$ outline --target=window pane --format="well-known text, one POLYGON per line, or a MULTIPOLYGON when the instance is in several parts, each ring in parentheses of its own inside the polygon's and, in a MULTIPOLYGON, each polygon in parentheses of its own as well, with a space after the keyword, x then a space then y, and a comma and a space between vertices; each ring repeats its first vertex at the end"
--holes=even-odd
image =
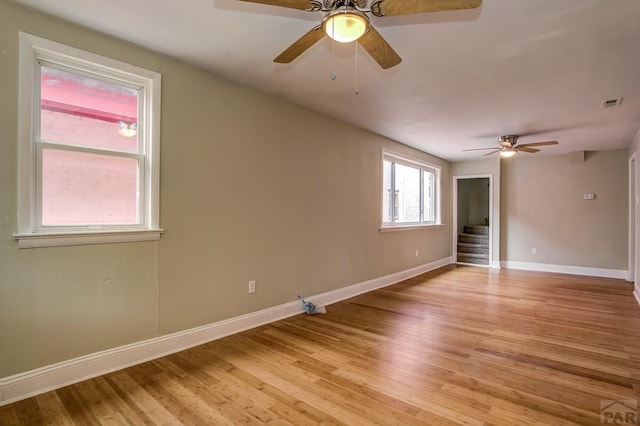
POLYGON ((41 66, 41 79, 40 138, 46 141, 72 145, 130 152, 138 152, 137 126, 138 122, 138 92, 134 89, 78 74, 41 66))
POLYGON ((138 172, 138 161, 134 159, 51 149, 44 149, 42 153, 42 225, 47 226, 103 224, 113 225, 118 224, 138 224, 137 200, 138 172))
POLYGON ((383 184, 382 205, 382 209, 383 223, 388 223, 392 222, 392 204, 392 182, 391 178, 392 170, 392 162, 384 160, 383 163, 383 184))
POLYGON ((424 204, 424 222, 435 222, 435 173, 427 171, 423 171, 424 192, 423 196, 424 204))
POLYGON ((397 208, 397 222, 420 222, 420 169, 395 163, 395 188, 397 208))

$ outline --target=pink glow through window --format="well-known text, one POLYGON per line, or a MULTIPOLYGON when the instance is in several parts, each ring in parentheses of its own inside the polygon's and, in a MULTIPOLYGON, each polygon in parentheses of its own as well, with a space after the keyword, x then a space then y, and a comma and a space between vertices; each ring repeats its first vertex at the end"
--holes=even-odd
POLYGON ((121 225, 136 224, 140 222, 139 202, 139 187, 140 159, 137 155, 140 150, 137 133, 127 135, 122 129, 137 130, 138 118, 138 90, 91 77, 41 65, 41 82, 40 135, 42 167, 41 180, 41 225, 46 226, 103 225, 121 225))

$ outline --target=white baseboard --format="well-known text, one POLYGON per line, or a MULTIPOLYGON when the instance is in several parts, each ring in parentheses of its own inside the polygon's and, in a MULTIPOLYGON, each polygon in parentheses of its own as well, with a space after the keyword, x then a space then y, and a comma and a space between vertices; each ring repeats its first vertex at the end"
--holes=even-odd
POLYGON ((640 305, 640 287, 639 289, 637 285, 634 286, 634 291, 633 293, 635 298, 639 305, 640 305))
POLYGON ((533 271, 561 273, 567 274, 620 279, 626 279, 627 275, 627 270, 621 270, 597 268, 562 265, 523 262, 511 261, 501 261, 501 267, 509 269, 516 269, 533 271))
POLYGON ((352 297, 400 282, 407 279, 453 263, 453 259, 449 257, 403 271, 381 277, 317 295, 309 298, 313 303, 328 305, 352 297))
MULTIPOLYGON (((233 334, 302 313, 303 309, 300 301, 296 300, 281 305, 199 327, 174 333, 87 355, 0 379, 0 406, 56 389, 180 351, 233 334)), ((367 292, 397 283, 407 279, 452 263, 452 258, 449 257, 402 271, 320 294, 307 298, 315 304, 328 305, 367 292)))

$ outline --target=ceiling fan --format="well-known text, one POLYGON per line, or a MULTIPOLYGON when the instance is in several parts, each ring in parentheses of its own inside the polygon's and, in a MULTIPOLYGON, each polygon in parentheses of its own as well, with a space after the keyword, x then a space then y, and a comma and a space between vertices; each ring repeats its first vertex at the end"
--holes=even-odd
POLYGON ((501 157, 507 158, 513 156, 518 152, 536 153, 541 150, 534 148, 535 147, 553 145, 557 145, 558 141, 547 141, 521 144, 517 144, 519 137, 518 135, 505 135, 498 138, 499 147, 485 148, 466 149, 462 151, 491 150, 492 151, 482 156, 487 156, 499 152, 501 157))
POLYGON ((321 39, 326 35, 336 41, 345 43, 357 40, 360 44, 384 70, 399 64, 402 60, 386 41, 371 24, 368 12, 378 17, 476 8, 481 4, 483 0, 240 0, 251 2, 296 9, 312 12, 327 12, 320 24, 313 28, 301 37, 274 59, 275 63, 289 63, 321 39))

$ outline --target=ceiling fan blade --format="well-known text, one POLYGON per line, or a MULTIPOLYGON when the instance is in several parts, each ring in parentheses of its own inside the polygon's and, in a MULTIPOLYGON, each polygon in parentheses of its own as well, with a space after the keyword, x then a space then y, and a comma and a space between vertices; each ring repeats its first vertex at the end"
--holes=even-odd
POLYGON ((560 144, 556 141, 545 141, 543 142, 537 142, 533 143, 519 144, 518 147, 520 148, 527 147, 540 146, 555 145, 560 144))
POLYGON ((511 148, 512 146, 511 142, 505 141, 500 141, 499 144, 500 146, 508 148, 511 148))
POLYGON ((464 149, 461 151, 469 151, 486 150, 495 150, 498 148, 493 147, 489 147, 491 148, 482 148, 468 149, 464 149))
POLYGON ((402 60, 399 56, 373 26, 370 26, 368 31, 363 36, 358 39, 358 43, 364 48, 383 69, 387 69, 399 64, 402 60))
POLYGON ((482 0, 382 0, 379 4, 380 16, 393 16, 406 14, 410 14, 434 12, 456 10, 476 8, 481 5, 482 0))
POLYGON ((313 10, 314 6, 312 2, 308 0, 239 0, 243 1, 263 4, 268 5, 290 8, 298 9, 303 10, 313 10))
POLYGON ((486 154, 481 155, 483 156, 488 156, 496 153, 501 151, 503 149, 495 149, 495 150, 486 154))
POLYGON ((535 153, 541 151, 538 149, 531 148, 519 146, 516 149, 516 151, 521 152, 519 151, 530 153, 535 153))
POLYGON ((289 63, 292 61, 318 41, 325 35, 320 26, 316 26, 295 42, 274 59, 274 62, 279 63, 289 63))

